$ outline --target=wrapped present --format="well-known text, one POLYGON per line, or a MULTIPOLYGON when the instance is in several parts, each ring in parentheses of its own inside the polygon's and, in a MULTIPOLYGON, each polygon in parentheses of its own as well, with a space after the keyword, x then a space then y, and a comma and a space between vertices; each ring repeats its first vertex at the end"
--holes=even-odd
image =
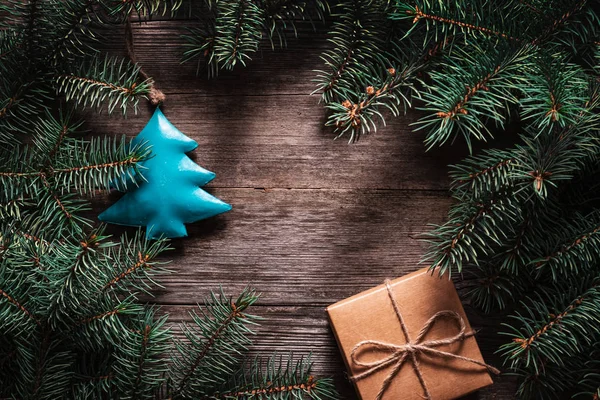
POLYGON ((334 304, 327 309, 332 328, 345 361, 351 379, 354 383, 361 400, 455 399, 493 383, 489 373, 500 373, 494 367, 485 364, 453 283, 446 277, 434 276, 425 268, 334 304))

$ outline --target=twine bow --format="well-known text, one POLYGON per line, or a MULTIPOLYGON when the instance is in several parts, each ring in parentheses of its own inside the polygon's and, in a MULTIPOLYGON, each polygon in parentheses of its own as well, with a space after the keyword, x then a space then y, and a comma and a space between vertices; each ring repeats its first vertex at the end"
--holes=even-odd
POLYGON ((352 376, 350 380, 357 381, 363 379, 391 365, 394 367, 385 379, 377 395, 376 400, 381 400, 386 391, 395 377, 401 369, 405 361, 409 360, 423 389, 425 398, 431 400, 431 396, 419 366, 418 354, 422 353, 434 356, 458 359, 484 367, 491 373, 500 374, 499 370, 481 361, 437 349, 438 347, 455 343, 475 335, 473 331, 467 332, 464 320, 457 312, 449 310, 439 311, 426 322, 414 341, 411 339, 399 308, 394 296, 390 281, 385 281, 387 292, 405 337, 406 343, 401 345, 371 340, 362 341, 353 348, 350 358, 354 364, 368 369, 362 373, 352 376), (449 318, 455 321, 460 328, 459 333, 449 338, 436 340, 422 340, 438 319, 449 318), (387 351, 390 355, 381 359, 370 362, 360 361, 358 353, 367 349, 387 351))

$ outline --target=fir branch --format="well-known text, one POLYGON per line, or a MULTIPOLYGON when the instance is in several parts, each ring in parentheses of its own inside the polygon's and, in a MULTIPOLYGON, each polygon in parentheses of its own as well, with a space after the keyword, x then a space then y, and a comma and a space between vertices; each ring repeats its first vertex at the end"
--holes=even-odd
POLYGON ((547 255, 535 258, 530 262, 538 269, 539 273, 547 272, 546 269, 549 269, 553 280, 557 281, 562 277, 568 275, 579 274, 590 267, 594 268, 600 261, 600 226, 598 225, 599 217, 596 215, 578 217, 574 222, 568 225, 562 225, 566 234, 571 236, 566 243, 560 244, 556 246, 553 252, 547 255))
MULTIPOLYGON (((81 304, 77 311, 78 319, 71 322, 68 333, 76 342, 79 348, 89 351, 106 352, 107 347, 113 346, 117 347, 121 346, 124 339, 124 333, 132 330, 131 324, 147 312, 147 307, 138 303, 135 294, 123 294, 113 295, 103 292, 91 293, 85 304, 81 304)), ((109 351, 106 355, 113 355, 109 351)))
POLYGON ((302 358, 295 363, 291 356, 285 361, 280 357, 274 355, 264 363, 261 359, 257 358, 240 369, 229 382, 228 382, 218 391, 201 399, 205 400, 214 399, 233 399, 238 400, 261 399, 266 400, 284 398, 325 400, 337 398, 337 394, 331 381, 327 379, 316 379, 310 374, 311 366, 310 357, 306 360, 302 358))
POLYGON ((546 298, 548 293, 535 299, 530 299, 525 305, 529 311, 527 316, 517 312, 512 318, 516 325, 505 324, 511 331, 503 334, 513 337, 511 341, 501 346, 499 350, 513 368, 523 366, 527 368, 531 367, 537 373, 542 373, 547 364, 563 366, 568 357, 577 355, 583 350, 582 346, 589 345, 599 338, 596 330, 584 321, 597 321, 597 317, 594 311, 600 304, 600 299, 597 282, 570 282, 556 286, 555 298, 546 298))
POLYGON ((453 181, 453 191, 468 191, 471 196, 475 199, 481 198, 484 194, 497 192, 508 189, 513 185, 513 174, 514 166, 517 161, 513 151, 493 150, 487 150, 481 155, 468 157, 459 164, 453 166, 450 175, 453 181))
POLYGON ((488 263, 481 265, 470 265, 465 270, 465 280, 468 284, 469 291, 468 292, 469 304, 476 308, 481 310, 487 314, 499 310, 505 310, 519 297, 523 295, 531 287, 531 282, 526 279, 515 279, 515 273, 501 266, 499 267, 492 262, 488 263))
POLYGON ((486 123, 490 120, 502 128, 508 114, 508 106, 518 103, 513 91, 520 86, 520 75, 526 65, 526 60, 532 56, 530 47, 515 49, 496 46, 492 49, 485 49, 477 47, 456 51, 442 61, 442 67, 456 71, 453 75, 435 71, 430 74, 433 81, 429 86, 429 90, 422 95, 425 105, 419 108, 430 114, 418 121, 416 130, 427 130, 425 143, 428 148, 445 143, 461 133, 471 150, 471 139, 485 140, 487 135, 491 135, 486 123))
POLYGON ((200 15, 198 19, 199 26, 195 27, 186 27, 187 34, 181 36, 187 42, 183 44, 184 50, 182 60, 184 62, 191 61, 197 59, 197 67, 196 74, 199 74, 200 70, 205 67, 209 78, 217 77, 220 67, 218 61, 214 54, 214 48, 215 40, 217 35, 215 23, 216 15, 216 7, 211 7, 211 2, 199 11, 200 15))
POLYGON ((379 108, 387 108, 395 117, 410 106, 410 97, 408 92, 413 89, 416 73, 419 66, 407 65, 403 71, 399 72, 394 68, 388 68, 389 78, 378 88, 371 86, 366 87, 363 95, 354 103, 346 99, 340 103, 334 102, 328 103, 326 107, 332 111, 326 125, 335 127, 339 137, 350 131, 349 142, 357 140, 361 136, 377 128, 373 120, 377 115, 385 122, 379 108))
POLYGON ((460 202, 450 209, 449 219, 443 226, 436 226, 431 233, 427 234, 425 240, 429 243, 430 248, 423 258, 431 262, 431 269, 439 268, 440 276, 447 272, 451 275, 454 268, 460 273, 464 265, 471 262, 477 264, 480 257, 491 253, 491 245, 500 246, 511 230, 501 229, 508 225, 516 223, 521 217, 521 210, 514 192, 500 193, 495 197, 474 202, 466 201, 460 202))
POLYGON ((116 284, 141 268, 147 268, 148 266, 147 262, 149 261, 149 255, 142 256, 142 252, 138 252, 138 260, 135 264, 116 276, 107 283, 103 288, 104 291, 112 287, 116 284))
MULTIPOLYGON (((49 97, 47 89, 40 79, 28 77, 18 73, 15 79, 13 70, 2 74, 13 77, 10 81, 0 81, 0 147, 12 148, 21 141, 23 135, 32 133, 32 120, 35 120, 37 116, 44 113, 47 109, 45 102, 49 97)), ((17 63, 10 68, 16 69, 20 68, 17 63)))
POLYGON ((22 398, 32 398, 49 400, 59 398, 69 392, 70 381, 73 374, 68 368, 73 361, 73 354, 61 348, 62 342, 61 338, 54 336, 50 331, 42 332, 40 336, 19 344, 20 350, 17 359, 19 374, 14 377, 16 389, 13 395, 22 398))
POLYGON ((146 143, 136 144, 127 141, 125 137, 119 139, 107 137, 88 140, 71 138, 70 136, 77 128, 79 124, 73 124, 66 118, 55 119, 51 116, 46 120, 42 120, 36 129, 40 133, 35 142, 38 151, 33 151, 33 147, 17 147, 6 153, 0 153, 0 159, 3 160, 5 170, 0 171, 0 182, 5 184, 4 196, 8 199, 14 199, 23 194, 39 193, 44 189, 59 203, 63 201, 56 195, 74 192, 85 194, 93 194, 98 190, 108 191, 113 186, 124 189, 142 179, 142 169, 140 163, 152 156, 150 148, 146 143))
POLYGON ((600 360, 598 352, 600 348, 600 344, 596 343, 586 355, 590 354, 590 359, 586 361, 583 367, 579 369, 580 376, 578 384, 582 387, 582 392, 578 394, 584 394, 591 397, 591 399, 596 400, 600 399, 600 372, 600 360))
POLYGON ((61 94, 65 95, 66 99, 84 107, 92 107, 101 110, 105 104, 109 114, 119 107, 125 115, 128 105, 132 105, 136 109, 140 96, 147 96, 150 91, 150 80, 139 82, 138 77, 141 68, 124 60, 119 61, 113 58, 107 57, 103 60, 95 58, 83 64, 78 70, 71 73, 59 75, 56 79, 57 91, 61 94))
POLYGON ((302 20, 309 20, 312 24, 314 19, 322 21, 324 18, 324 13, 329 10, 329 6, 327 2, 322 0, 268 0, 263 2, 263 6, 265 15, 265 29, 268 34, 272 49, 275 49, 274 37, 278 37, 279 47, 286 47, 286 31, 291 30, 295 38, 297 37, 296 22, 302 20))
POLYGON ((493 70, 493 71, 489 73, 476 82, 474 86, 469 88, 468 89, 463 98, 458 101, 451 110, 447 111, 442 111, 438 112, 437 116, 441 118, 453 118, 459 113, 466 114, 465 106, 468 101, 480 91, 487 87, 488 82, 495 76, 497 75, 501 68, 501 65, 497 65, 493 70))
POLYGON ((545 40, 561 26, 584 7, 588 0, 581 0, 575 3, 573 7, 569 9, 565 12, 558 18, 553 21, 550 25, 546 27, 542 33, 532 41, 532 45, 538 45, 541 41, 545 40))
POLYGON ((168 329, 164 328, 166 317, 155 318, 153 310, 148 310, 145 314, 139 317, 134 323, 133 331, 122 339, 122 343, 116 350, 116 362, 114 366, 114 382, 121 397, 132 399, 155 399, 155 395, 165 380, 164 374, 167 370, 162 355, 168 348, 168 342, 171 337, 168 329))
POLYGON ((552 129, 555 124, 561 127, 576 124, 580 116, 581 110, 586 101, 588 86, 588 82, 581 67, 568 63, 562 58, 544 58, 539 59, 533 71, 528 74, 527 79, 530 84, 523 88, 524 97, 521 101, 522 112, 520 116, 538 130, 552 129))
POLYGON ((221 292, 219 296, 211 292, 211 298, 207 301, 206 310, 199 315, 192 311, 191 315, 195 325, 191 327, 184 326, 183 331, 190 345, 180 342, 176 343, 177 356, 172 357, 173 367, 171 378, 175 385, 176 393, 186 397, 194 397, 208 395, 227 380, 229 375, 233 373, 240 361, 239 356, 251 340, 246 336, 253 333, 248 327, 257 317, 243 313, 246 309, 259 299, 253 290, 246 290, 234 301, 230 300, 221 292), (214 364, 215 357, 220 361, 214 364))
POLYGON ((24 273, 18 268, 27 268, 31 263, 25 261, 25 257, 21 256, 19 250, 26 247, 16 238, 11 235, 10 228, 0 234, 3 241, 0 254, 0 336, 16 335, 25 338, 35 333, 42 323, 34 305, 35 301, 39 295, 38 288, 35 287, 35 281, 30 272, 24 273))
POLYGON ((141 179, 143 173, 140 163, 151 157, 151 148, 145 143, 133 144, 124 137, 119 139, 107 137, 88 141, 82 140, 72 140, 69 147, 64 146, 53 162, 52 173, 53 181, 58 183, 62 191, 73 190, 83 194, 89 194, 98 189, 108 191, 113 185, 121 189, 126 188, 141 179))
POLYGON ((23 27, 24 33, 22 37, 27 58, 35 63, 35 62, 39 62, 39 56, 44 53, 42 42, 45 31, 43 22, 45 13, 44 3, 39 0, 30 0, 25 3, 18 6, 17 5, 16 14, 23 19, 24 25, 23 27))
POLYGON ((84 229, 90 226, 89 220, 81 216, 81 212, 88 210, 89 206, 86 202, 73 195, 58 195, 52 188, 45 188, 44 193, 38 193, 39 201, 38 205, 43 213, 39 221, 44 224, 47 224, 45 228, 46 234, 53 236, 51 232, 59 232, 68 233, 72 235, 78 235, 84 232, 84 229))
POLYGON ((115 248, 110 256, 114 264, 105 274, 107 283, 102 286, 102 292, 114 291, 118 293, 124 292, 132 295, 131 288, 135 289, 148 294, 152 284, 161 287, 155 281, 156 277, 171 272, 163 267, 164 262, 157 261, 156 258, 165 251, 170 250, 168 243, 165 239, 149 241, 139 230, 131 240, 126 234, 122 236, 120 245, 115 248))
POLYGON ((505 39, 518 40, 518 39, 510 36, 505 33, 493 30, 489 28, 468 23, 461 21, 430 14, 424 13, 418 6, 414 6, 414 9, 405 11, 409 16, 413 17, 413 24, 417 23, 421 20, 428 20, 437 22, 443 24, 447 24, 459 27, 462 31, 473 32, 471 31, 482 33, 488 35, 501 37, 505 39))
POLYGON ((71 59, 96 52, 98 51, 91 45, 99 39, 92 33, 89 26, 93 20, 97 20, 96 15, 100 0, 68 0, 62 2, 61 6, 57 6, 52 19, 54 26, 53 40, 54 44, 48 58, 50 62, 56 65, 62 63, 64 58, 71 59))
POLYGON ((17 308, 30 319, 34 322, 39 326, 40 322, 33 316, 29 310, 28 310, 21 304, 15 299, 7 293, 4 290, 0 289, 0 296, 1 296, 7 301, 17 308))
POLYGON ((570 398, 575 390, 573 386, 579 378, 576 374, 582 365, 578 356, 565 360, 565 366, 558 366, 551 364, 545 365, 541 373, 530 367, 528 368, 520 367, 514 369, 512 374, 519 378, 517 389, 515 394, 520 398, 530 399, 531 398, 540 398, 556 400, 560 400, 566 398, 570 398))
POLYGON ((575 175, 588 165, 588 161, 593 160, 599 149, 600 144, 597 139, 595 133, 600 125, 600 118, 596 113, 590 112, 593 108, 584 107, 580 112, 576 124, 568 126, 564 129, 556 128, 548 135, 538 135, 535 129, 525 128, 526 135, 521 135, 525 146, 516 146, 522 149, 520 162, 516 167, 514 173, 516 179, 530 184, 536 194, 542 199, 548 198, 551 190, 556 188, 560 182, 571 180, 575 175))
POLYGON ((312 376, 309 376, 306 381, 298 384, 275 387, 269 385, 269 387, 263 387, 248 389, 241 391, 219 394, 212 396, 206 398, 209 399, 232 399, 230 398, 239 399, 244 399, 255 396, 260 398, 264 397, 268 398, 276 394, 283 393, 288 393, 305 392, 309 394, 316 389, 317 385, 312 376))
POLYGON ((64 203, 58 196, 51 187, 46 178, 44 174, 41 174, 40 177, 44 187, 46 188, 50 197, 55 201, 58 208, 64 215, 67 219, 71 219, 74 215, 67 209, 66 202, 64 203))
POLYGON ((140 19, 149 19, 157 15, 173 15, 181 8, 182 0, 103 0, 102 4, 109 16, 115 17, 120 21, 126 20, 130 15, 134 14, 140 19))
POLYGON ((519 0, 519 3, 527 7, 533 11, 537 14, 543 14, 542 12, 528 1, 524 0, 519 0))
POLYGON ((87 317, 77 322, 80 324, 88 324, 92 322, 114 316, 122 312, 123 309, 119 307, 108 311, 103 312, 99 314, 93 316, 87 317))
MULTIPOLYGON (((11 56, 13 52, 17 51, 21 46, 19 35, 12 29, 4 29, 0 31, 0 60, 11 56)), ((3 65, 1 68, 5 68, 3 65)))
POLYGON ((113 244, 103 242, 107 237, 103 235, 102 228, 91 233, 76 244, 64 245, 62 249, 52 248, 53 252, 60 254, 69 255, 67 263, 57 265, 43 273, 51 284, 48 300, 48 309, 50 325, 56 330, 62 325, 73 326, 81 319, 80 315, 86 312, 85 306, 78 299, 82 297, 93 298, 93 294, 99 292, 99 281, 97 277, 99 260, 104 256, 102 250, 113 244))
POLYGON ((264 12, 255 4, 249 0, 237 0, 226 2, 217 2, 216 35, 213 46, 214 56, 221 67, 230 70, 234 68, 236 64, 246 65, 246 61, 250 59, 250 54, 256 52, 262 35, 262 28, 264 24, 264 12))
MULTIPOLYGON (((386 22, 384 11, 386 6, 384 1, 375 1, 368 3, 357 0, 348 0, 341 3, 339 12, 335 14, 340 19, 334 25, 329 34, 329 40, 335 47, 331 50, 324 52, 321 58, 325 61, 326 71, 318 71, 316 92, 320 92, 325 102, 340 102, 348 98, 348 92, 354 89, 356 78, 365 75, 370 76, 369 65, 374 63, 382 49, 382 29, 386 22)), ((362 86, 361 91, 366 86, 362 86)))
POLYGON ((448 3, 426 0, 420 0, 416 2, 409 2, 398 0, 392 18, 399 20, 410 20, 412 24, 412 30, 419 28, 422 23, 426 37, 445 38, 451 36, 464 35, 476 38, 482 36, 486 38, 519 42, 524 39, 516 34, 517 31, 526 37, 528 31, 521 25, 525 20, 523 18, 531 17, 525 8, 518 13, 514 12, 518 10, 510 9, 511 3, 502 4, 470 0, 458 3, 448 3), (504 17, 510 13, 510 18, 504 17))

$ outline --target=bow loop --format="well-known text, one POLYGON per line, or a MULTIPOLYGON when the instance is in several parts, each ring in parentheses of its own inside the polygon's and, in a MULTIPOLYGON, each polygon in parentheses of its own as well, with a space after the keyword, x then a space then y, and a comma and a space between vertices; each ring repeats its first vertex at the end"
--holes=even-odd
POLYGON ((401 353, 406 345, 399 345, 378 341, 366 340, 368 341, 363 341, 353 348, 350 357, 352 362, 357 365, 362 367, 369 368, 376 367, 382 364, 387 364, 393 361, 396 361, 399 353, 401 353), (360 355, 368 352, 374 352, 374 351, 391 353, 389 355, 383 358, 372 361, 363 361, 360 359, 360 355))
POLYGON ((467 338, 475 335, 475 332, 466 332, 466 325, 463 319, 458 312, 451 310, 445 310, 437 313, 428 320, 420 331, 415 342, 421 344, 426 347, 436 347, 453 344, 454 343, 459 342, 467 338), (424 341, 423 340, 427 334, 433 327, 435 323, 443 319, 450 319, 455 322, 459 330, 457 334, 448 338, 424 341))

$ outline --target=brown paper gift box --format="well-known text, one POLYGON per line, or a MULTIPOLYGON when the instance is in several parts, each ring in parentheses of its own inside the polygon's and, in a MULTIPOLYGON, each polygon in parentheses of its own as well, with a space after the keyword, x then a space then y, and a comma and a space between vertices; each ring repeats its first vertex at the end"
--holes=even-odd
MULTIPOLYGON (((381 285, 339 302, 327 308, 332 328, 345 361, 350 377, 365 371, 364 367, 353 364, 350 357, 353 348, 362 341, 371 340, 400 345, 407 343, 395 312, 385 285, 381 285)), ((446 277, 433 276, 426 268, 391 281, 392 292, 396 300, 410 336, 413 341, 428 320, 439 311, 449 310, 456 311, 464 320, 468 333, 471 329, 458 295, 452 282, 446 277)), ((433 400, 455 399, 494 383, 485 368, 466 361, 420 353, 418 357, 420 370, 433 400)), ((398 374, 394 378, 383 396, 383 400, 423 400, 424 392, 410 361, 406 360, 398 374)), ((389 366, 355 382, 357 392, 362 400, 374 400, 393 366, 389 366)), ((439 347, 440 350, 484 362, 474 337, 469 337, 455 343, 439 347)), ((423 340, 444 339, 456 335, 459 330, 455 321, 440 318, 432 327, 423 340)), ((371 362, 386 357, 389 353, 378 351, 369 351, 361 355, 361 361, 371 362)))

